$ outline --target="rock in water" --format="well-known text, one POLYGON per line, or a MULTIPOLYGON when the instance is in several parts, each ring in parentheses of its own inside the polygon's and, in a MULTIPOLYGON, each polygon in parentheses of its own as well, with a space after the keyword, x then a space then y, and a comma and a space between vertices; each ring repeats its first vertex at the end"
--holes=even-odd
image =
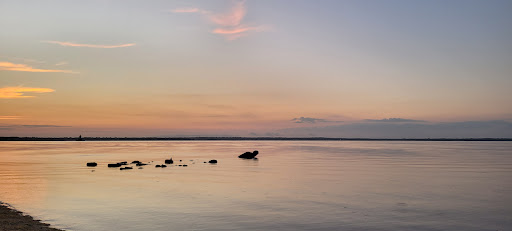
POLYGON ((256 150, 251 153, 252 152, 246 152, 238 156, 239 158, 248 159, 253 159, 260 153, 256 150))
POLYGON ((118 163, 115 164, 108 164, 108 167, 119 167, 122 165, 118 163))
POLYGON ((173 164, 173 161, 171 157, 170 159, 166 160, 168 159, 165 160, 165 164, 173 164))
POLYGON ((97 166, 97 163, 95 162, 91 162, 87 163, 88 168, 89 167, 93 167, 97 166))
POLYGON ((124 168, 120 168, 120 170, 126 170, 133 169, 133 167, 122 167, 124 168))
POLYGON ((216 160, 210 160, 209 163, 211 164, 215 164, 219 162, 216 160))

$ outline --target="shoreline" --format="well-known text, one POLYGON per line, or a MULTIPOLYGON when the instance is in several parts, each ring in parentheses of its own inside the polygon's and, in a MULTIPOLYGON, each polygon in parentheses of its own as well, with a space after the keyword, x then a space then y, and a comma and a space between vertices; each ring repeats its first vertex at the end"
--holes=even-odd
POLYGON ((35 220, 32 216, 23 214, 23 213, 14 209, 10 208, 7 204, 0 202, 0 231, 65 231, 63 230, 50 227, 50 224, 44 223, 39 220, 35 220))
POLYGON ((78 139, 74 137, 4 137, 0 136, 0 141, 512 141, 512 138, 395 138, 340 138, 318 137, 81 137, 78 139))

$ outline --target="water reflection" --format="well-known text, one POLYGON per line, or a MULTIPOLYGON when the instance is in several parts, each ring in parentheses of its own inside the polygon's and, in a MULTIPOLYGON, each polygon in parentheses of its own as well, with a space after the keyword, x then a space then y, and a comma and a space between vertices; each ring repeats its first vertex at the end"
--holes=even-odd
POLYGON ((4 142, 0 148, 0 199, 32 214, 65 228, 73 230, 109 230, 113 228, 127 230, 166 230, 170 227, 177 230, 421 230, 510 230, 512 224, 505 214, 512 214, 512 184, 508 181, 512 176, 512 144, 508 142, 302 142, 226 142, 214 141, 192 142, 87 142, 4 142), (121 171, 117 168, 107 168, 106 164, 134 160, 153 163, 140 169, 121 171), (258 159, 240 160, 237 155, 259 149, 258 159), (176 163, 165 168, 154 168, 155 164, 163 164, 171 156, 176 163), (89 168, 84 163, 96 161, 99 167, 89 168), (188 167, 175 166, 180 158, 188 167), (212 159, 218 160, 218 164, 203 163, 212 159))

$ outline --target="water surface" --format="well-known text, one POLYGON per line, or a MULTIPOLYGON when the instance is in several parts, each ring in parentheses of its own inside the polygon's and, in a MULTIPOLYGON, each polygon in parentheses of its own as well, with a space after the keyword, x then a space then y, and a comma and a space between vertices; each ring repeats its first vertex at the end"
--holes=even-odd
POLYGON ((414 230, 512 230, 512 142, 402 142, 372 141, 191 141, 87 142, 0 142, 0 200, 59 228, 78 231, 101 230, 414 230), (153 163, 140 169, 121 171, 117 168, 106 168, 107 163, 135 160, 153 163), (260 150, 259 160, 241 160, 236 155, 253 150, 260 150), (188 167, 170 166, 164 169, 153 167, 172 156, 176 164, 187 164, 188 167), (95 168, 86 167, 85 162, 96 161, 100 165, 95 168), (216 159, 220 162, 215 165, 202 163, 211 159, 216 159))

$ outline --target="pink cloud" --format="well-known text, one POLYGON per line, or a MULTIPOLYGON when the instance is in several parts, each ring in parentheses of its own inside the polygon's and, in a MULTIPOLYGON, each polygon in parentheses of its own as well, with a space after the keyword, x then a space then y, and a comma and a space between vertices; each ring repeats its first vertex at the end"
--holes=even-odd
POLYGON ((214 32, 212 33, 219 34, 229 35, 242 33, 250 31, 262 31, 263 29, 264 28, 260 26, 256 27, 242 26, 238 26, 240 27, 230 28, 218 28, 212 31, 214 32))
POLYGON ((202 13, 203 11, 198 8, 179 8, 171 10, 171 12, 178 13, 202 13))
POLYGON ((247 9, 244 1, 239 1, 241 2, 235 2, 234 5, 229 12, 222 14, 209 15, 209 17, 210 21, 220 26, 236 26, 240 25, 241 22, 245 16, 247 12, 247 9))
POLYGON ((230 40, 234 40, 247 35, 249 31, 253 31, 257 32, 265 30, 264 29, 264 27, 260 26, 255 27, 245 26, 237 26, 239 27, 227 28, 218 28, 212 31, 212 33, 217 34, 223 35, 226 39, 230 40))
POLYGON ((250 32, 259 32, 264 31, 266 27, 260 26, 247 26, 242 24, 242 22, 245 17, 247 13, 247 8, 244 1, 235 1, 233 5, 229 11, 224 13, 218 14, 214 14, 208 11, 203 10, 198 8, 180 8, 172 10, 172 12, 179 13, 199 13, 207 17, 207 19, 218 27, 211 32, 217 34, 224 36, 228 40, 234 40, 247 35, 250 32))

